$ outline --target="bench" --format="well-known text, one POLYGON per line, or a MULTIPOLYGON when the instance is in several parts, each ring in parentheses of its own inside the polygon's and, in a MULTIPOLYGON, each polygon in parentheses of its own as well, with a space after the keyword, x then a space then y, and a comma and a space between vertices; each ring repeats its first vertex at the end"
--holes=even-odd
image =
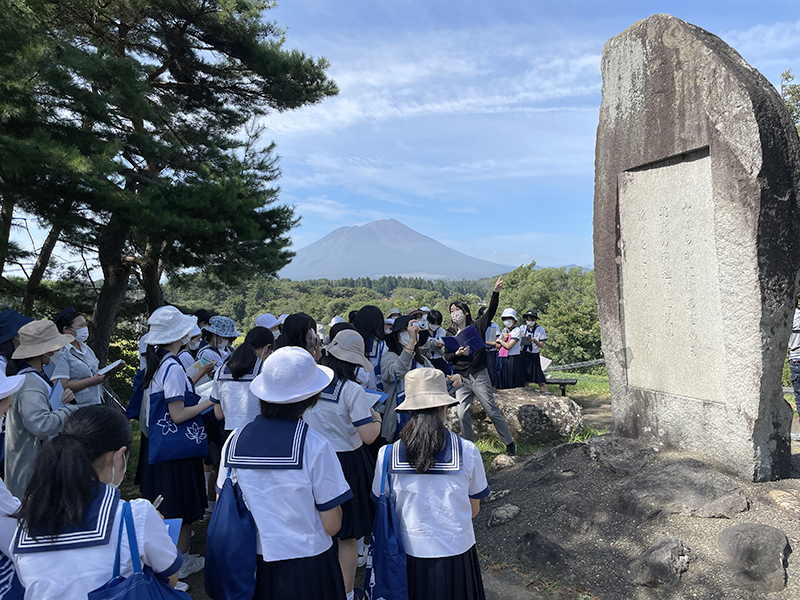
POLYGON ((561 392, 561 396, 566 396, 566 385, 577 385, 577 378, 546 378, 546 385, 559 385, 561 392))

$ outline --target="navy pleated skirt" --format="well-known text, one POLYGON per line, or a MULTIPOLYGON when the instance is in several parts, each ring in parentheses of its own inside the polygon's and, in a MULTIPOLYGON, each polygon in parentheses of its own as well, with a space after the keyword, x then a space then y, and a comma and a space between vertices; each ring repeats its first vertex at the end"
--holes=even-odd
POLYGON ((341 452, 337 453, 345 478, 353 493, 353 498, 342 504, 342 526, 336 537, 343 540, 360 538, 371 533, 375 515, 376 505, 371 499, 371 489, 375 467, 375 460, 372 454, 364 444, 357 449, 349 452, 341 452))
POLYGON ((499 357, 499 380, 498 389, 504 389, 524 387, 525 383, 524 378, 524 370, 523 357, 520 355, 512 355, 505 357, 499 357))
POLYGON ((475 546, 474 546, 461 555, 439 558, 417 558, 407 555, 407 575, 409 591, 409 600, 486 600, 481 576, 480 565, 475 546))
POLYGON ((345 600, 346 596, 341 569, 335 552, 332 545, 328 550, 316 556, 270 562, 265 562, 260 556, 257 567, 254 600, 290 599, 295 600, 345 600))

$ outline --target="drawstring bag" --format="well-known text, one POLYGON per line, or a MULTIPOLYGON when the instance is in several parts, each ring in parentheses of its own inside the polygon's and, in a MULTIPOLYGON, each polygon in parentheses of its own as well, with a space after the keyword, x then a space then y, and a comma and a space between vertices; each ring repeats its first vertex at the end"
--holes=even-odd
POLYGON ((191 600, 189 595, 172 587, 165 581, 158 578, 150 567, 142 568, 130 504, 126 501, 123 506, 122 516, 112 579, 101 587, 94 590, 88 594, 87 600, 191 600), (123 530, 127 530, 131 559, 133 564, 134 574, 127 578, 120 577, 120 549, 123 530))
POLYGON ((240 487, 231 480, 231 471, 229 467, 227 476, 220 493, 207 530, 204 580, 206 592, 213 600, 251 600, 255 593, 257 561, 257 532, 254 520, 245 503, 240 487))
POLYGON ((401 537, 399 523, 396 513, 395 501, 392 494, 391 479, 388 473, 388 466, 391 459, 391 444, 385 450, 381 481, 381 494, 379 498, 367 559, 365 578, 365 593, 368 600, 409 600, 408 591, 406 557, 401 537))

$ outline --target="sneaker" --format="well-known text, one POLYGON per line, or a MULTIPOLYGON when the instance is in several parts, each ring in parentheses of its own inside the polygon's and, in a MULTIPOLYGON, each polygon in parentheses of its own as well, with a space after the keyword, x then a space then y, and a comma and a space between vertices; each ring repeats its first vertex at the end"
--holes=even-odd
POLYGON ((175 589, 182 592, 188 592, 189 588, 188 584, 182 581, 178 581, 175 586, 175 589))
POLYGON ((506 445, 506 454, 509 456, 516 456, 517 447, 516 443, 512 441, 511 443, 506 445))
POLYGON ((188 555, 185 559, 183 564, 179 570, 179 579, 184 579, 189 576, 202 570, 203 570, 205 563, 204 557, 188 555))

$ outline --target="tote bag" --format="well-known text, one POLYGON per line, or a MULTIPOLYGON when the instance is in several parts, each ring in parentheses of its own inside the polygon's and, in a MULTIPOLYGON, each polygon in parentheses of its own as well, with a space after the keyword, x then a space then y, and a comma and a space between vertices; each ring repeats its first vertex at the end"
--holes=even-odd
POLYGON ((205 570, 205 588, 208 595, 215 600, 251 600, 255 594, 257 559, 256 525, 253 518, 245 503, 240 487, 232 481, 230 467, 207 530, 205 570))
POLYGON ((133 382, 133 389, 131 398, 125 411, 126 416, 129 420, 132 419, 139 420, 144 391, 143 381, 145 370, 141 368, 134 377, 133 382))
POLYGON ((365 579, 365 593, 368 600, 408 600, 408 591, 406 561, 406 554, 404 550, 399 527, 388 468, 392 446, 388 445, 385 451, 381 481, 381 491, 371 537, 367 560, 365 579))
MULTIPOLYGON (((175 423, 171 418, 163 390, 149 395, 149 464, 155 464, 164 461, 206 456, 208 452, 207 434, 203 422, 202 415, 198 415, 181 423, 175 423)), ((184 397, 184 405, 188 407, 196 405, 201 398, 187 387, 184 397)), ((171 368, 177 368, 185 375, 182 365, 176 359, 171 358, 170 363, 165 370, 164 379, 171 368)))
POLYGON ((189 595, 173 588, 166 582, 158 578, 149 566, 142 569, 130 504, 126 502, 123 506, 122 517, 112 580, 88 594, 87 600, 191 600, 189 595), (127 531, 134 574, 127 578, 120 577, 120 549, 123 529, 127 531))

